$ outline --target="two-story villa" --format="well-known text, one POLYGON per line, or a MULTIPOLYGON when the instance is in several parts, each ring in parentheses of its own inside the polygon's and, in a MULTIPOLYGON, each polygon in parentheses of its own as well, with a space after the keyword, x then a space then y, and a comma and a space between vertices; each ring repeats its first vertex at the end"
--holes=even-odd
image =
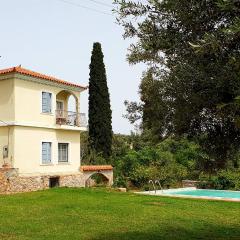
POLYGON ((64 186, 84 186, 85 177, 83 171, 80 171, 81 161, 80 142, 81 132, 87 129, 86 119, 84 114, 80 113, 80 94, 87 88, 83 86, 31 71, 18 66, 12 68, 0 70, 0 165, 6 167, 1 170, 7 169, 7 174, 5 174, 5 180, 0 180, 0 188, 9 188, 5 191, 15 192, 42 189, 57 185, 64 186), (75 101, 75 111, 69 111, 69 103, 70 95, 75 101))

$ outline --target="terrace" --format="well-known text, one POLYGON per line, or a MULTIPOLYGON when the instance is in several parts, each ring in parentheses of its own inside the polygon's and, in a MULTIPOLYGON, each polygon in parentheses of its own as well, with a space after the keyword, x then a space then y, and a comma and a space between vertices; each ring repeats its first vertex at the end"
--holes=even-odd
POLYGON ((56 111, 56 124, 61 125, 75 126, 80 127, 87 127, 86 113, 79 113, 71 111, 57 110, 56 111))
POLYGON ((80 113, 80 106, 79 102, 81 100, 73 93, 69 91, 65 90, 64 90, 60 92, 59 92, 56 97, 56 124, 60 125, 64 125, 80 127, 87 127, 86 113, 80 113))

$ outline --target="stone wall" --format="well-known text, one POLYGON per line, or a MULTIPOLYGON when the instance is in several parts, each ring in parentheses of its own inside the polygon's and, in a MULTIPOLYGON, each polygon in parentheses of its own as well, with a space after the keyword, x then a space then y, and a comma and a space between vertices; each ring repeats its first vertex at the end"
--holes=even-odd
POLYGON ((14 178, 18 176, 18 169, 10 168, 0 168, 0 193, 3 193, 8 192, 11 184, 9 179, 12 178, 14 178))
POLYGON ((65 187, 84 187, 85 185, 85 181, 84 174, 80 173, 79 174, 71 175, 66 175, 60 176, 60 186, 65 187))
POLYGON ((80 173, 65 175, 59 175, 29 176, 20 176, 18 175, 18 171, 15 169, 10 169, 0 168, 0 194, 14 193, 23 192, 27 192, 47 189, 50 187, 49 184, 50 178, 54 178, 55 177, 59 178, 59 186, 62 187, 84 187, 85 185, 85 181, 84 174, 79 172, 80 173))
POLYGON ((8 187, 8 183, 6 178, 4 174, 1 172, 0 173, 0 193, 2 193, 6 192, 8 187))
MULTIPOLYGON (((22 176, 18 174, 18 169, 8 168, 0 168, 0 194, 16 193, 21 192, 27 192, 47 189, 50 188, 50 178, 57 178, 58 180, 59 187, 84 187, 87 185, 87 181, 91 181, 91 176, 96 173, 101 174, 107 178, 109 187, 113 185, 113 171, 106 170, 100 171, 92 171, 80 172, 75 174, 57 175, 53 175, 31 176, 22 176)), ((93 182, 90 186, 94 186, 93 182)))
POLYGON ((8 178, 9 183, 7 192, 10 193, 25 192, 41 190, 49 188, 49 179, 46 177, 35 176, 27 177, 26 177, 17 176, 8 178))

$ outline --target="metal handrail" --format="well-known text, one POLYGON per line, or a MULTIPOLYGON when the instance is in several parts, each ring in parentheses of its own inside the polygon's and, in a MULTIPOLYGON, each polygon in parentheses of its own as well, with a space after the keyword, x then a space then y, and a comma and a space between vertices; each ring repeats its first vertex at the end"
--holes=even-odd
POLYGON ((71 111, 57 110, 56 111, 56 124, 63 125, 75 126, 82 127, 87 127, 86 113, 79 113, 71 111))
POLYGON ((152 182, 153 189, 155 192, 156 195, 156 188, 153 180, 149 180, 149 184, 151 184, 152 182))
POLYGON ((157 185, 158 184, 163 194, 163 189, 161 184, 159 180, 155 180, 155 184, 157 185))

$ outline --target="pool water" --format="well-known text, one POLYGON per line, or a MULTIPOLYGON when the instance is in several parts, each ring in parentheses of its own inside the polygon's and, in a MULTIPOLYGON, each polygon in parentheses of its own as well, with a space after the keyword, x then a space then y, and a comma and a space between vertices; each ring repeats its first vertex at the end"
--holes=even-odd
POLYGON ((194 187, 191 187, 187 188, 170 189, 164 190, 149 191, 141 192, 135 192, 138 194, 150 195, 161 196, 175 197, 190 198, 208 199, 217 200, 235 201, 240 202, 240 191, 217 190, 203 189, 198 189, 194 187))
POLYGON ((226 198, 230 198, 239 199, 240 201, 240 191, 233 191, 215 190, 209 190, 201 189, 198 189, 194 190, 189 190, 183 191, 185 190, 179 191, 174 192, 174 191, 169 194, 174 195, 181 195, 192 196, 207 197, 211 197, 226 198))

